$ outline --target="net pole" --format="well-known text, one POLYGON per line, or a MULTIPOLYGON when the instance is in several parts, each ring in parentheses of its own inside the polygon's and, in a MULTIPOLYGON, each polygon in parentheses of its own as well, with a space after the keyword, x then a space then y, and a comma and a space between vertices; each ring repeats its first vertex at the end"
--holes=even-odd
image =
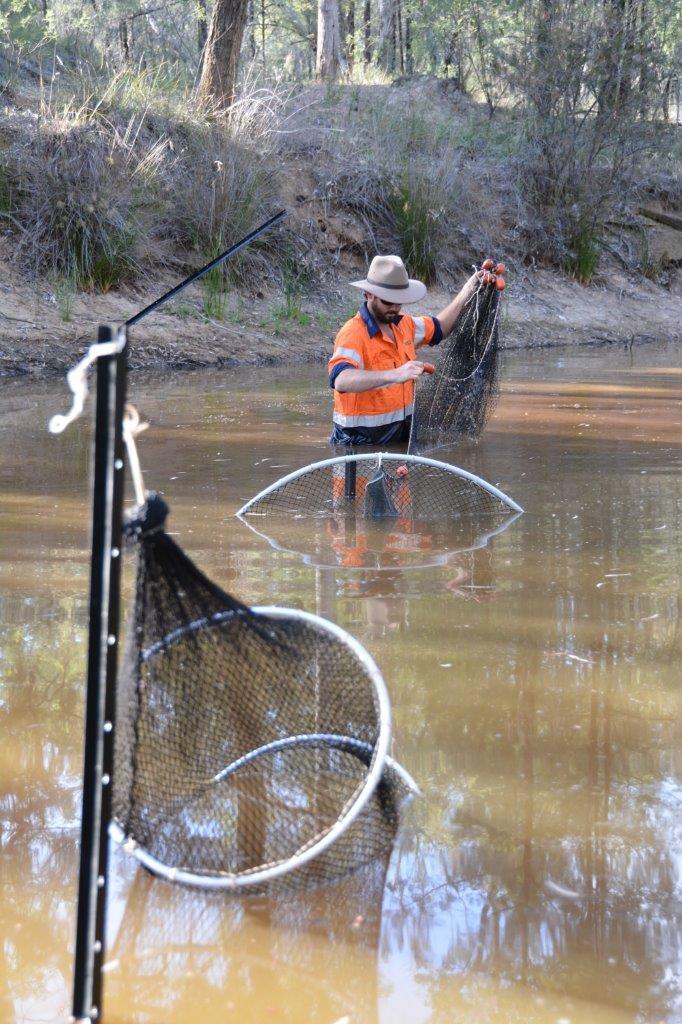
MULTIPOLYGON (((105 950, 105 920, 108 848, 108 823, 110 816, 113 764, 113 739, 115 720, 115 681, 119 640, 121 540, 124 475, 124 450, 122 425, 126 385, 127 355, 125 346, 120 353, 101 357, 97 364, 94 461, 91 532, 92 536, 82 812, 72 1016, 78 1021, 89 1022, 102 1019, 102 968, 105 950)), ((100 325, 97 342, 113 341, 119 330, 109 325, 100 325)))

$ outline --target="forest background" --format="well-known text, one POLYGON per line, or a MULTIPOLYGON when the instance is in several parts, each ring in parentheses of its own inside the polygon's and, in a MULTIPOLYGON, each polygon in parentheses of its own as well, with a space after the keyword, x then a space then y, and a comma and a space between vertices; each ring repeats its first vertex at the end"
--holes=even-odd
POLYGON ((429 282, 435 304, 489 254, 510 266, 505 337, 512 344, 680 337, 682 245, 681 8, 662 0, 505 0, 485 7, 471 0, 114 0, 3 0, 0 4, 0 373, 64 369, 103 320, 121 321, 284 206, 290 212, 282 229, 268 233, 139 329, 133 362, 183 364, 323 359, 354 298, 344 284, 378 251, 399 252, 413 275, 429 282))

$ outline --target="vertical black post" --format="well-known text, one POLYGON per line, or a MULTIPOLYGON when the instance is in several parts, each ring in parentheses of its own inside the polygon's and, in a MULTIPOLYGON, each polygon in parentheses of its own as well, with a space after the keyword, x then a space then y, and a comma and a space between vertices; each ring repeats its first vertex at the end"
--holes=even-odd
MULTIPOLYGON (((101 973, 105 949, 105 922, 108 846, 108 824, 110 819, 115 717, 115 681, 119 640, 119 623, 122 510, 124 478, 124 450, 122 427, 126 385, 127 354, 125 348, 119 353, 100 357, 97 364, 94 467, 87 688, 86 697, 84 769, 79 880, 73 1002, 73 1016, 78 1021, 101 1020, 101 973)), ((98 342, 115 341, 119 336, 117 329, 105 325, 99 327, 98 342)))
POLYGON ((356 495, 356 485, 357 465, 355 461, 352 459, 345 464, 345 497, 350 500, 354 500, 356 495))

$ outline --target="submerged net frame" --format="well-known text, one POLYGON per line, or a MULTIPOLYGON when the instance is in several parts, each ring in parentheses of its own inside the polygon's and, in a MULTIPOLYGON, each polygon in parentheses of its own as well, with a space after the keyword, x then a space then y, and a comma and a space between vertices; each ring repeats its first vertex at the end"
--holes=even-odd
POLYGON ((516 502, 498 488, 464 469, 425 456, 382 453, 344 455, 311 464, 281 478, 254 496, 236 513, 240 517, 278 515, 293 517, 332 517, 339 514, 358 513, 376 518, 437 519, 457 518, 463 515, 506 515, 523 511, 516 502))
POLYGON ((463 437, 478 438, 495 406, 498 394, 499 319, 502 292, 493 285, 480 284, 477 290, 464 307, 451 334, 440 344, 435 373, 421 376, 416 387, 408 450, 412 454, 432 452, 440 448, 453 446, 463 437))
POLYGON ((303 611, 272 608, 248 609, 207 579, 162 527, 168 507, 152 495, 141 516, 128 527, 138 546, 137 584, 125 664, 119 675, 113 835, 151 871, 168 879, 205 888, 257 891, 289 875, 295 888, 341 877, 384 851, 395 836, 402 800, 417 790, 409 775, 387 756, 390 739, 390 705, 381 674, 367 652, 340 627, 303 611))

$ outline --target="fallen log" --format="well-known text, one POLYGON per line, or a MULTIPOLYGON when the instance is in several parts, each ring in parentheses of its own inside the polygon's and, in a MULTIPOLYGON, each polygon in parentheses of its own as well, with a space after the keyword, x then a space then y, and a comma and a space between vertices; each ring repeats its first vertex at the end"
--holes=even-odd
POLYGON ((646 207, 640 207, 638 210, 639 214, 649 219, 673 228, 682 231, 682 216, 680 215, 661 211, 646 207))

